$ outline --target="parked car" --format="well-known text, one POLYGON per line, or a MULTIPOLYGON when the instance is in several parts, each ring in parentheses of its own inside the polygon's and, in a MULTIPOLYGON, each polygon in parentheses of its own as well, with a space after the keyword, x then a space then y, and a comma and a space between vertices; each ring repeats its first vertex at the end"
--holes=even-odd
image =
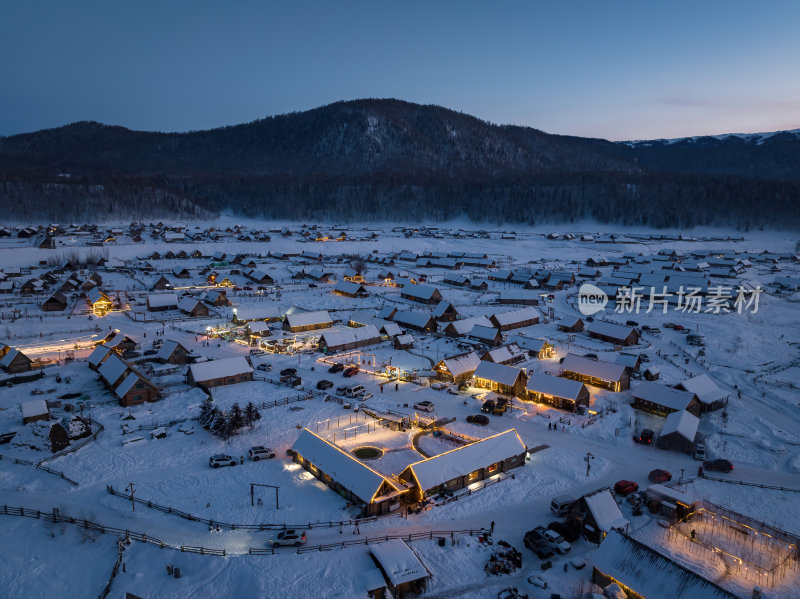
POLYGON ((294 387, 300 386, 302 383, 302 379, 299 377, 292 377, 289 381, 289 386, 293 388, 294 387))
POLYGON ((550 509, 553 514, 558 517, 564 517, 569 511, 572 506, 577 502, 577 498, 570 495, 563 495, 552 498, 550 509))
POLYGON ((495 403, 494 410, 493 408, 493 413, 497 415, 502 415, 508 409, 509 401, 505 398, 498 398, 495 403))
POLYGON ((425 400, 414 404, 414 409, 416 410, 428 412, 433 412, 435 406, 431 401, 425 400))
POLYGON ((278 532, 271 537, 269 541, 269 545, 274 547, 279 546, 293 546, 298 547, 307 542, 305 531, 301 531, 294 529, 289 529, 278 532))
POLYGON ((637 491, 639 487, 638 483, 634 481, 624 480, 619 480, 614 486, 614 491, 618 494, 624 496, 637 491))
POLYGON ((703 468, 706 470, 724 472, 729 472, 733 470, 733 465, 729 460, 723 459, 715 459, 713 460, 707 460, 703 462, 703 468))
POLYGON ((447 393, 453 395, 458 395, 458 391, 457 389, 452 387, 453 386, 448 386, 446 390, 447 393))
POLYGON ((571 546, 560 534, 553 530, 549 529, 544 531, 544 536, 552 548, 559 553, 563 554, 568 552, 571 548, 571 546))
POLYGON ((684 326, 677 324, 675 324, 672 328, 677 331, 682 331, 686 328, 684 326))
POLYGON ((643 353, 641 354, 640 355, 640 360, 643 362, 649 362, 650 360, 649 356, 647 354, 643 353))
POLYGON ((638 327, 638 322, 633 320, 627 320, 626 322, 626 326, 634 327, 638 327))
POLYGON ((336 363, 331 366, 328 370, 328 372, 334 374, 344 370, 344 365, 339 363, 336 363))
POLYGON ((289 375, 293 376, 297 374, 297 369, 295 368, 286 368, 282 370, 281 369, 280 374, 281 376, 285 376, 289 375))
POLYGON ((252 356, 266 355, 264 354, 267 353, 260 349, 257 349, 253 348, 255 349, 250 349, 249 354, 252 356))
POLYGON ((374 397, 374 395, 370 392, 366 392, 362 394, 361 394, 359 399, 361 400, 359 401, 366 401, 374 397))
POLYGON ((584 357, 590 359, 597 360, 599 359, 597 354, 593 353, 588 353, 584 355, 584 357))
POLYGON ((268 448, 261 446, 253 446, 248 451, 248 456, 251 460, 256 462, 263 459, 274 459, 276 454, 268 448))
POLYGON ((349 397, 353 398, 361 396, 366 391, 363 385, 357 384, 347 388, 345 394, 349 397))
POLYGON ((238 463, 236 459, 228 455, 224 454, 215 454, 209 458, 209 465, 214 468, 217 468, 221 466, 234 466, 238 463))
POLYGON ((343 375, 345 378, 349 378, 353 376, 359 372, 359 367, 357 366, 352 366, 343 371, 343 375))
POLYGON ((317 382, 316 387, 319 390, 325 390, 329 388, 333 387, 333 382, 329 380, 321 380, 317 382))
POLYGON ((634 437, 634 441, 638 443, 650 445, 652 442, 654 436, 654 432, 650 429, 643 429, 640 433, 638 437, 634 437))
POLYGON ((704 443, 697 443, 694 449, 693 457, 696 460, 704 461, 706 458, 706 454, 705 447, 704 443))
POLYGON ((550 546, 545 537, 542 529, 538 528, 527 532, 524 536, 524 543, 526 547, 534 552, 539 558, 544 559, 550 558, 554 555, 554 551, 550 546))
POLYGON ((336 388, 335 393, 336 395, 340 396, 344 396, 348 393, 349 387, 345 386, 340 386, 336 388))
POLYGON ((466 421, 473 424, 482 425, 487 425, 489 422, 489 418, 481 413, 477 415, 469 415, 466 417, 466 421))
POLYGON ((672 477, 671 473, 665 470, 661 469, 655 469, 648 474, 648 480, 655 483, 670 481, 672 477))
POLYGON ((492 413, 494 409, 495 405, 495 404, 494 400, 488 399, 490 400, 487 400, 482 404, 481 411, 487 413, 492 413))

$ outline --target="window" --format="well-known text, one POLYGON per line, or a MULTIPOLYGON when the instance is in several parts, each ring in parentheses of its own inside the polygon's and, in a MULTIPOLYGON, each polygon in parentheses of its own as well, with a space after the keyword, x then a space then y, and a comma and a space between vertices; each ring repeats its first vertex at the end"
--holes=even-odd
POLYGON ((496 462, 487 468, 487 472, 492 473, 496 472, 498 467, 496 462))
POLYGON ((479 477, 480 470, 478 470, 471 472, 468 476, 468 481, 471 482, 475 480, 479 477))

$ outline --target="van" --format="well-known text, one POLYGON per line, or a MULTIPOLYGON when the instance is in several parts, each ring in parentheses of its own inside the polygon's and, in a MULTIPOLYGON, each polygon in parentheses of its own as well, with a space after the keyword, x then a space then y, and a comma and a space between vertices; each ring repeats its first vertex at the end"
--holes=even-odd
POLYGON ((365 392, 364 386, 359 384, 351 387, 345 392, 348 397, 355 397, 365 392))
POLYGON ((552 498, 550 510, 557 517, 564 517, 572 506, 577 502, 577 499, 568 495, 563 495, 552 498))

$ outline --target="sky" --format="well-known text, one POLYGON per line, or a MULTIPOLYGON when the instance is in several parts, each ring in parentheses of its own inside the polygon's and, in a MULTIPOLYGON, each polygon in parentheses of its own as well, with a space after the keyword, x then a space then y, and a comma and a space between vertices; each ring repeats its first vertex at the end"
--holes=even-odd
POLYGON ((706 0, 689 2, 611 1, 401 2, 379 1, 172 1, 0 0, 0 136, 91 120, 142 130, 187 131, 247 122, 270 115, 305 110, 340 100, 392 97, 425 104, 439 104, 492 122, 524 125, 555 133, 624 140, 800 128, 800 1, 753 2, 706 0))

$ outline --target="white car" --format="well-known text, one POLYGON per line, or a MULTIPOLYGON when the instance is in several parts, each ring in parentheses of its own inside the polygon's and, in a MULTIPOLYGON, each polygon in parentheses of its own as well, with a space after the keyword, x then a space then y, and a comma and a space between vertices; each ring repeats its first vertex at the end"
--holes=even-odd
POLYGON ((272 364, 263 363, 256 366, 257 369, 263 371, 267 372, 271 372, 272 370, 272 364))
POLYGON ((430 401, 426 400, 417 403, 412 407, 416 410, 427 412, 433 412, 435 405, 430 401))
POLYGON ((360 401, 366 401, 372 398, 373 396, 374 395, 370 392, 366 392, 359 397, 360 401))
POLYGON ((293 529, 289 529, 275 533, 269 541, 269 545, 274 547, 279 546, 294 546, 298 547, 307 542, 305 531, 301 531, 293 529))
POLYGON ((266 352, 260 349, 250 349, 250 352, 249 352, 251 356, 256 356, 265 355, 266 352))
POLYGON ((563 554, 567 552, 571 549, 571 545, 559 534, 552 530, 548 529, 544 531, 544 536, 552 548, 559 553, 563 554))
POLYGON ((215 454, 209 458, 209 465, 214 468, 217 468, 221 466, 234 466, 238 463, 236 459, 228 455, 224 454, 215 454))
POLYGON ((256 462, 262 459, 271 459, 275 458, 275 453, 268 448, 261 446, 254 446, 249 449, 248 454, 251 460, 256 462))

